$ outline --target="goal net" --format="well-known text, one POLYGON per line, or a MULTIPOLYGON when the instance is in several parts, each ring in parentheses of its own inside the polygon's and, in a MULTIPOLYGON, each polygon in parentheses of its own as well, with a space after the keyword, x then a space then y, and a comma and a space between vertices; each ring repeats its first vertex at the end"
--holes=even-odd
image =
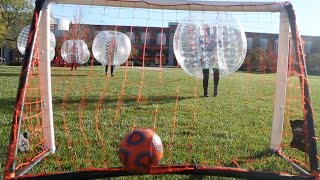
MULTIPOLYGON (((163 144, 164 156, 158 165, 152 166, 149 175, 159 175, 169 179, 173 176, 181 177, 206 176, 220 176, 240 178, 268 179, 317 177, 319 171, 314 119, 317 114, 312 109, 310 90, 312 86, 307 75, 303 41, 299 34, 293 8, 290 2, 258 2, 155 0, 46 0, 37 0, 28 38, 17 94, 13 122, 4 171, 4 179, 16 178, 21 179, 35 178, 44 179, 94 179, 124 176, 136 176, 140 179, 150 177, 129 171, 124 167, 118 156, 119 143, 127 133, 137 128, 150 128, 160 136, 163 144), (205 89, 204 71, 198 67, 200 61, 209 57, 220 59, 220 79, 217 85, 217 79, 209 71, 208 93, 209 97, 203 97, 205 89), (219 46, 217 51, 207 50, 201 58, 197 38, 207 32, 203 29, 196 29, 207 25, 219 46), (94 40, 100 32, 111 32, 128 38, 130 43, 115 47, 111 43, 103 46, 94 40), (52 18, 71 21, 68 31, 59 29, 59 25, 53 24, 52 18), (113 57, 121 59, 119 48, 123 54, 128 52, 124 62, 113 61, 115 67, 108 61, 99 60, 99 57, 109 58, 113 57), (51 61, 50 27, 56 37, 55 58, 51 61), (101 54, 94 54, 97 47, 101 54)), ((317 78, 311 77, 312 83, 317 78)))

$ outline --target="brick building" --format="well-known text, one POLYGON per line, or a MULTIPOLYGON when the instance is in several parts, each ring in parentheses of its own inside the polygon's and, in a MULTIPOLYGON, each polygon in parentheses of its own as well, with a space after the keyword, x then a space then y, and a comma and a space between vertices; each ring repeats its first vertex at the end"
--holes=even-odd
MULTIPOLYGON (((128 60, 134 63, 136 65, 142 65, 143 62, 145 66, 159 66, 160 62, 164 66, 178 66, 173 50, 173 36, 178 23, 174 22, 170 22, 167 27, 162 28, 156 27, 122 26, 100 25, 84 25, 88 30, 88 38, 85 40, 91 51, 91 45, 95 35, 104 30, 114 30, 122 32, 126 34, 130 37, 133 49, 135 49, 139 54, 135 57, 128 60), (161 53, 162 58, 159 57, 161 53)), ((276 60, 278 48, 278 34, 246 32, 247 44, 247 54, 250 54, 251 50, 255 48, 260 48, 266 51, 272 62, 273 69, 276 69, 276 60)), ((316 53, 320 53, 320 36, 301 36, 304 42, 306 55, 316 53)), ((67 39, 63 36, 67 34, 68 30, 57 30, 58 26, 53 25, 51 28, 55 35, 57 40, 57 44, 62 41, 67 39)), ((0 57, 4 56, 9 57, 8 50, 2 47, 0 57)), ((58 45, 55 53, 59 55, 60 50, 58 45)), ((69 22, 64 22, 63 26, 69 26, 69 22)), ((71 24, 70 27, 75 26, 71 24)))
MULTIPOLYGON (((173 39, 174 33, 178 23, 174 22, 168 23, 168 27, 163 28, 155 27, 140 27, 122 26, 100 25, 86 25, 89 30, 89 34, 88 41, 93 41, 95 35, 104 30, 114 30, 122 32, 128 35, 131 39, 132 47, 136 49, 139 52, 137 56, 129 60, 136 63, 136 65, 140 65, 144 62, 145 66, 158 66, 160 63, 160 53, 162 56, 161 60, 162 65, 167 66, 176 66, 178 65, 174 55, 173 48, 173 39), (161 33, 163 33, 162 40, 161 37, 161 33)), ((276 62, 278 47, 278 34, 249 32, 246 32, 247 44, 247 55, 251 52, 252 49, 257 48, 263 49, 267 53, 269 57, 272 62, 273 69, 276 69, 276 62)), ((302 36, 305 45, 305 49, 306 55, 314 53, 320 53, 320 36, 302 36)), ((90 49, 90 44, 91 42, 87 42, 90 49)))

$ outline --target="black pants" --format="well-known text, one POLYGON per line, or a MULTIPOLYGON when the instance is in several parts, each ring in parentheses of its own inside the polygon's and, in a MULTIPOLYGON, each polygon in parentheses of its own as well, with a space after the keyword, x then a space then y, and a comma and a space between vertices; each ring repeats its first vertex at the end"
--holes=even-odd
MULTIPOLYGON (((202 70, 203 74, 203 84, 204 96, 208 96, 208 88, 209 74, 210 70, 208 69, 204 69, 202 70)), ((217 94, 217 91, 219 82, 219 78, 220 74, 219 69, 213 68, 213 74, 214 90, 214 96, 218 95, 217 94)))
MULTIPOLYGON (((113 75, 114 70, 115 66, 111 65, 111 75, 113 75)), ((108 70, 108 66, 110 65, 106 65, 105 71, 107 75, 108 70)))

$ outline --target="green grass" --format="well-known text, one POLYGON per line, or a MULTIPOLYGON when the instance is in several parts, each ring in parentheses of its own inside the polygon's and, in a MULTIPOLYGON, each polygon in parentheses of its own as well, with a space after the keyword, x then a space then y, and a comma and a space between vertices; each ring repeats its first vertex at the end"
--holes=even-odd
MULTIPOLYGON (((154 128, 161 138, 164 145, 164 157, 160 164, 175 164, 188 163, 206 165, 219 165, 235 167, 231 160, 236 160, 242 168, 269 171, 295 173, 289 164, 268 152, 270 144, 274 93, 275 87, 275 74, 256 74, 239 72, 220 80, 219 93, 217 97, 202 98, 202 81, 192 78, 178 68, 170 68, 159 71, 147 69, 128 69, 120 68, 116 69, 114 78, 105 76, 103 67, 98 66, 93 68, 83 66, 76 71, 71 71, 67 68, 52 68, 52 81, 54 118, 57 152, 44 160, 44 162, 34 168, 31 173, 48 172, 66 172, 83 168, 96 167, 110 167, 121 166, 116 152, 122 137, 133 127, 146 128, 154 128)), ((5 155, 12 121, 14 104, 20 71, 20 67, 0 67, 0 137, 0 163, 1 175, 5 160, 5 155)), ((292 100, 289 109, 286 113, 286 118, 284 145, 290 142, 291 134, 287 124, 288 120, 302 119, 301 101, 298 96, 300 92, 296 78, 291 78, 290 82, 293 86, 288 92, 292 100)), ((320 106, 319 77, 309 77, 311 87, 315 116, 317 118, 320 106)), ((285 151, 296 159, 304 160, 304 154, 285 146, 285 151)), ((158 178, 170 179, 175 178, 195 178, 187 176, 158 176, 158 178)), ((208 89, 212 92, 213 81, 211 77, 208 89)), ((20 159, 26 158, 25 155, 19 155, 20 159)), ((31 137, 31 141, 35 141, 36 137, 31 137)), ((28 126, 35 127, 34 123, 28 126)))

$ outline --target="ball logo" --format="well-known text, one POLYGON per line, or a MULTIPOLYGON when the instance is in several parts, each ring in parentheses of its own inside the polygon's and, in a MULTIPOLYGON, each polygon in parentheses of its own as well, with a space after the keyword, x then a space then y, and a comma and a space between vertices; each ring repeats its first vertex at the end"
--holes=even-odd
POLYGON ((152 143, 155 148, 155 150, 159 151, 163 151, 163 147, 160 137, 158 135, 154 135, 152 141, 152 143))

